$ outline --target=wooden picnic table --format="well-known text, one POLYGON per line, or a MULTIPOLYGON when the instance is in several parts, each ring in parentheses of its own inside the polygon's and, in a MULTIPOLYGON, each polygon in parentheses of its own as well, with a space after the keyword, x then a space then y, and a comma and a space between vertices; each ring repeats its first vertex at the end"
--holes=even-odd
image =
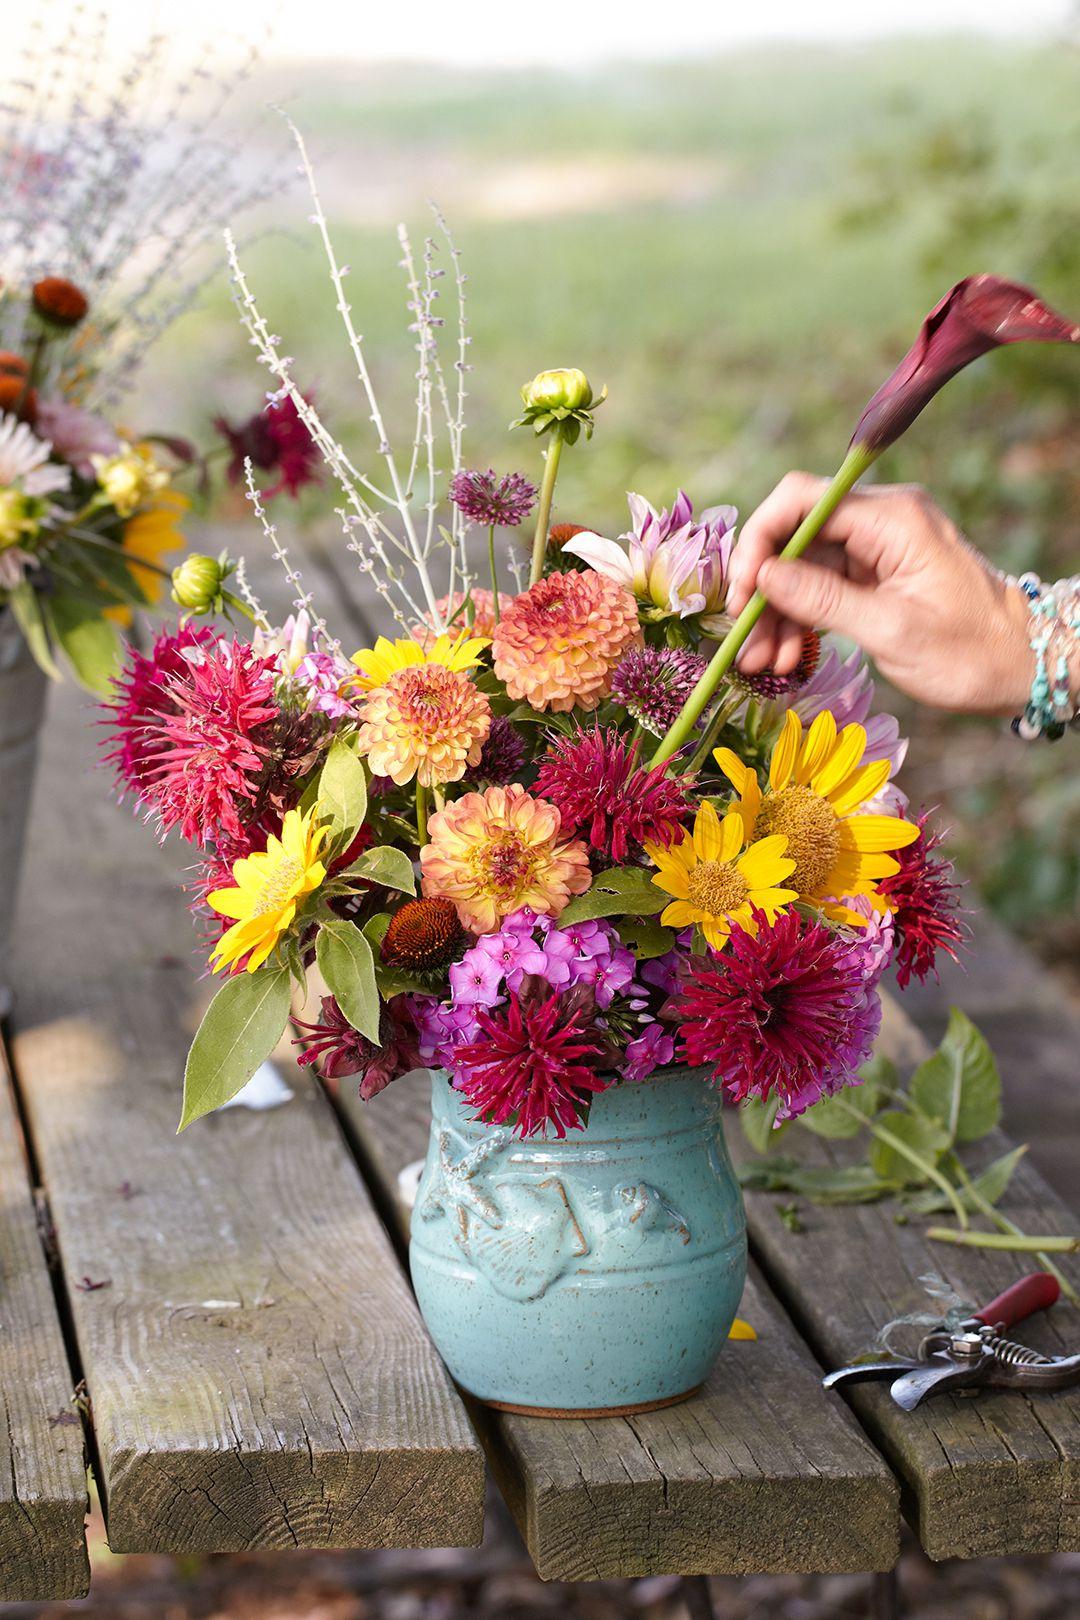
MULTIPOLYGON (((210 993, 192 950, 181 850, 160 846, 111 796, 85 698, 68 686, 53 693, 32 819, 32 841, 16 938, 16 1002, 0 1090, 0 1600, 74 1597, 86 1591, 86 1446, 114 1550, 202 1553, 264 1548, 473 1546, 481 1539, 486 1467, 507 1500, 541 1577, 579 1579, 656 1574, 888 1571, 897 1561, 902 1512, 933 1559, 1080 1549, 1080 1395, 941 1397, 904 1416, 881 1388, 859 1387, 848 1402, 820 1388, 821 1369, 867 1348, 883 1320, 926 1305, 920 1277, 933 1269, 966 1297, 989 1296, 1026 1267, 1018 1257, 928 1246, 920 1224, 897 1225, 891 1205, 802 1210, 805 1231, 791 1233, 770 1197, 747 1198, 754 1263, 741 1310, 758 1332, 757 1342, 730 1343, 701 1393, 666 1411, 623 1419, 555 1421, 492 1413, 459 1396, 428 1338, 406 1279, 407 1169, 424 1153, 428 1107, 423 1077, 407 1077, 364 1106, 344 1082, 335 1100, 282 1049, 275 1059, 292 1097, 266 1110, 231 1108, 175 1136, 184 1051, 210 993)), ((1005 1207, 1038 1230, 1075 1230, 1075 1220, 1034 1169, 1023 1169, 1005 1207)), ((325 558, 307 557, 321 599, 336 601, 338 630, 360 645, 370 632, 363 608, 325 558)), ((1024 1336, 1056 1352, 1080 1340, 1078 1313, 1062 1305, 1024 1336)), ((883 1040, 902 1061, 924 1049, 918 1031, 893 1007, 883 1040)), ((806 1137, 808 1155, 831 1151, 806 1137)))

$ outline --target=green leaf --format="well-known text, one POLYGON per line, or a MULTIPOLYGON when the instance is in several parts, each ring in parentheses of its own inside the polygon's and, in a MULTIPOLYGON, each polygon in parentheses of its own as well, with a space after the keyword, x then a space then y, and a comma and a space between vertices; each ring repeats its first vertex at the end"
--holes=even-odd
POLYGON ((55 636, 81 685, 98 696, 108 696, 120 662, 120 642, 114 626, 91 607, 70 597, 57 595, 50 601, 50 615, 55 636))
POLYGON ((786 1192, 798 1195, 818 1204, 831 1205, 873 1202, 896 1191, 896 1184, 879 1177, 866 1163, 840 1167, 806 1166, 794 1158, 774 1157, 743 1163, 737 1172, 740 1183, 746 1191, 786 1192))
POLYGON ((973 1023, 958 1007, 950 1010, 949 1025, 938 1051, 920 1065, 911 1080, 911 1097, 917 1108, 943 1124, 950 1141, 968 1142, 981 1138, 999 1122, 1001 1113, 1001 1083, 996 1063, 988 1043, 973 1023))
MULTIPOLYGON (((881 1113, 875 1120, 876 1126, 887 1131, 932 1166, 949 1145, 948 1132, 938 1121, 921 1114, 911 1114, 898 1110, 881 1113)), ((918 1184, 925 1178, 914 1163, 890 1144, 875 1138, 870 1148, 869 1163, 875 1174, 883 1180, 907 1185, 918 1184)))
POLYGON ((190 1049, 185 1069, 183 1107, 179 1130, 225 1103, 238 1093, 273 1050, 283 1034, 290 1009, 290 975, 287 968, 275 966, 234 975, 225 981, 209 1006, 190 1049))
POLYGON ((755 1097, 749 1098, 740 1110, 739 1117, 744 1136, 749 1146, 758 1154, 768 1154, 782 1132, 774 1129, 779 1100, 774 1096, 763 1102, 755 1097))
POLYGON ((354 924, 341 921, 321 925, 316 942, 316 957, 318 968, 344 1016, 352 1026, 378 1046, 380 1036, 380 999, 375 974, 373 951, 370 942, 354 924))
POLYGON ((858 1072, 864 1083, 862 1095, 867 1096, 871 1090, 880 1098, 882 1093, 894 1092, 899 1089, 899 1074, 895 1062, 883 1053, 877 1051, 860 1068, 858 1072))
POLYGON ((389 845, 380 845, 366 851, 339 876, 347 878, 356 878, 374 882, 384 887, 415 895, 415 875, 412 862, 406 852, 389 845))
POLYGON ((60 680, 60 672, 53 657, 44 615, 37 593, 27 580, 23 580, 10 591, 8 600, 17 623, 22 631, 32 655, 42 670, 53 679, 60 680))
POLYGON ((569 903, 560 915, 559 922, 561 926, 600 917, 624 915, 653 916, 663 910, 671 899, 652 883, 649 872, 637 867, 621 867, 605 871, 595 877, 589 890, 569 903))
POLYGON ((865 1084, 861 1087, 851 1086, 837 1096, 824 1098, 798 1117, 798 1123, 819 1136, 829 1139, 847 1139, 857 1136, 865 1127, 866 1121, 876 1113, 879 1101, 877 1089, 865 1084))
POLYGON ((676 931, 663 927, 653 919, 624 920, 616 926, 623 944, 634 953, 636 960, 641 961, 650 960, 665 954, 673 948, 676 938, 676 931))
POLYGON ((339 737, 331 745, 317 781, 316 795, 323 818, 331 823, 331 843, 338 848, 347 846, 364 820, 367 808, 367 787, 364 769, 349 743, 339 737))
MULTIPOLYGON (((972 1185, 983 1200, 992 1205, 996 1204, 1004 1194, 1021 1159, 1027 1151, 1027 1144, 1012 1149, 993 1161, 978 1175, 972 1178, 972 1185)), ((948 1198, 935 1187, 931 1187, 913 1195, 906 1201, 913 1214, 926 1215, 949 1212, 952 1207, 948 1198)), ((957 1192, 961 1202, 969 1213, 979 1213, 979 1205, 963 1184, 957 1184, 957 1192)))

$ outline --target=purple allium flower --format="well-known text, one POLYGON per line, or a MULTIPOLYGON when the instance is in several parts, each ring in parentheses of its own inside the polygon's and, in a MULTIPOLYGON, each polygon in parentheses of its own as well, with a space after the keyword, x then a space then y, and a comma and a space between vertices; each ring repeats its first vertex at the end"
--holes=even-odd
POLYGON ((451 481, 449 493, 452 503, 472 522, 481 526, 518 527, 530 513, 537 497, 537 490, 524 476, 516 472, 498 476, 490 469, 486 472, 463 470, 458 472, 451 481))
POLYGON ((647 1024, 640 1035, 628 1043, 625 1050, 625 1056, 620 1068, 623 1079, 630 1082, 638 1082, 647 1078, 658 1068, 671 1064, 675 1049, 675 1034, 655 1019, 647 1024))
POLYGON ((471 785, 481 783, 493 786, 504 786, 517 780, 526 756, 526 743, 507 717, 494 714, 487 737, 483 745, 479 764, 466 773, 465 781, 471 785))
POLYGON ((778 1099, 778 1119, 790 1118, 857 1079, 857 1068, 869 1058, 881 1023, 881 1003, 868 978, 868 962, 859 943, 792 909, 769 924, 763 917, 756 936, 736 926, 725 953, 695 959, 670 1009, 677 1021, 680 1056, 690 1065, 708 1064, 730 1100, 739 1103, 749 1096, 778 1099))
POLYGON ((674 722, 705 668, 707 660, 701 655, 687 650, 645 646, 627 653, 613 672, 610 695, 629 712, 631 716, 653 735, 663 737, 674 722))

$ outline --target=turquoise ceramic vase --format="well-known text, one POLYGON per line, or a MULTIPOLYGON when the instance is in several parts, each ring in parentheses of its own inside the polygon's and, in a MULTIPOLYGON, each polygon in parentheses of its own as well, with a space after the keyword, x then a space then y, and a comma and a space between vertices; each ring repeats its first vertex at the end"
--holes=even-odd
POLYGON ((461 1388, 494 1407, 563 1416, 647 1410, 685 1398, 704 1381, 725 1341, 739 1303, 746 1273, 746 1232, 741 1195, 723 1139, 720 1098, 701 1072, 677 1068, 640 1083, 619 1084, 595 1096, 587 1126, 560 1139, 519 1141, 510 1130, 479 1124, 443 1072, 434 1074, 430 1145, 413 1215, 410 1260, 416 1294, 431 1335, 461 1388))

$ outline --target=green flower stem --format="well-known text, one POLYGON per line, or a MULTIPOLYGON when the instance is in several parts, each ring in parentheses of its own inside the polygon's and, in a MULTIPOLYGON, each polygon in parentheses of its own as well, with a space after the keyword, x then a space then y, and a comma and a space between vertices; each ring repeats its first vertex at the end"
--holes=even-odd
POLYGON ((968 1227, 968 1217, 956 1189, 932 1162, 926 1159, 886 1127, 882 1126, 851 1105, 842 1095, 838 1094, 833 1100, 835 1105, 870 1131, 875 1138, 907 1160, 918 1169, 924 1178, 934 1183, 947 1197, 953 1209, 960 1227, 966 1231, 968 1227))
POLYGON ((998 1232, 986 1233, 971 1230, 959 1231, 949 1228, 934 1227, 927 1229, 926 1236, 931 1240, 964 1246, 1000 1251, 1031 1253, 1041 1256, 1049 1252, 1058 1253, 1080 1253, 1080 1237, 1050 1235, 1034 1236, 998 1232))
MULTIPOLYGON (((721 644, 687 700, 680 714, 654 753, 651 763, 655 765, 666 761, 687 742, 695 724, 720 684, 767 605, 765 596, 759 591, 755 591, 721 644)), ((829 486, 800 525, 780 554, 783 559, 795 559, 802 555, 843 498, 875 459, 876 453, 863 446, 853 446, 829 486)))
MULTIPOLYGON (((957 1170, 966 1195, 972 1204, 998 1228, 998 1232, 1014 1241, 1022 1240, 1025 1250, 1029 1240, 1019 1227, 989 1202, 978 1189, 961 1161, 957 1158, 957 1170)), ((1049 1271, 1058 1281, 1063 1294, 1075 1305, 1080 1305, 1080 1295, 1066 1276, 1053 1262, 1044 1248, 1038 1248, 1033 1251, 1045 1270, 1049 1271)), ((1005 1247, 998 1243, 995 1247, 1005 1247)))
POLYGON ((561 423, 555 423, 551 430, 550 442, 546 453, 544 470, 540 491, 530 573, 530 586, 536 584, 542 576, 547 547, 553 494, 564 442, 561 423))
POLYGON ((256 617, 254 610, 246 603, 229 591, 222 591, 222 602, 230 609, 239 613, 254 623, 256 617))
POLYGON ((495 541, 495 527, 493 523, 489 526, 488 541, 488 553, 493 605, 493 611, 494 623, 498 623, 500 618, 499 593, 496 566, 495 541))
POLYGON ((418 782, 416 786, 416 819, 418 844, 422 849, 428 841, 427 834, 428 790, 418 782))
POLYGON ((694 777, 702 770, 715 746, 720 732, 737 707, 740 699, 737 695, 732 698, 719 704, 706 729, 705 734, 687 769, 687 775, 694 777))

